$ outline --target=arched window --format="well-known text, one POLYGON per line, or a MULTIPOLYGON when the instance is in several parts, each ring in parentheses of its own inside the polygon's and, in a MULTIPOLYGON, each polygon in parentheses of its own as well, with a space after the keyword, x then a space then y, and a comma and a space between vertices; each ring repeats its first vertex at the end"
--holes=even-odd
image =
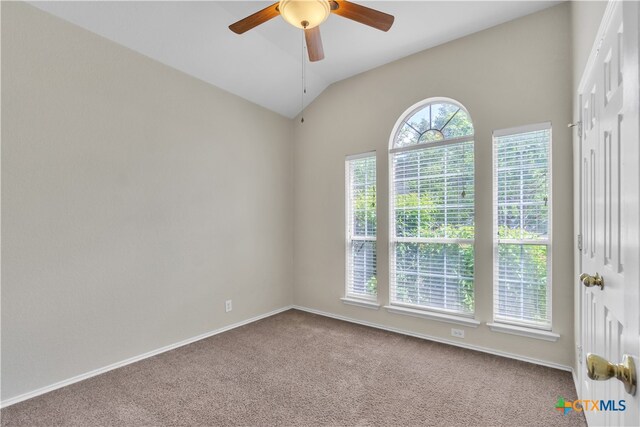
POLYGON ((392 307, 444 312, 450 314, 473 316, 474 306, 474 127, 467 110, 453 99, 431 98, 411 107, 398 121, 391 135, 390 153, 390 303, 392 307))
POLYGON ((418 104, 410 109, 408 114, 401 118, 400 125, 396 125, 396 129, 391 148, 401 148, 415 145, 468 137, 473 137, 474 131, 472 122, 466 110, 463 106, 451 100, 435 100, 431 99, 418 104))

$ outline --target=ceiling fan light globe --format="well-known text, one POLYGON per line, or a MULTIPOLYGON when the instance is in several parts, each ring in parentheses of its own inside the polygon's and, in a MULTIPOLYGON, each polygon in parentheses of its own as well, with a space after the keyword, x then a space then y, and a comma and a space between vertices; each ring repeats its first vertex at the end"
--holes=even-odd
POLYGON ((316 27, 325 21, 329 15, 331 10, 329 0, 280 0, 279 5, 279 11, 282 16, 287 22, 296 27, 303 29, 308 29, 316 27))

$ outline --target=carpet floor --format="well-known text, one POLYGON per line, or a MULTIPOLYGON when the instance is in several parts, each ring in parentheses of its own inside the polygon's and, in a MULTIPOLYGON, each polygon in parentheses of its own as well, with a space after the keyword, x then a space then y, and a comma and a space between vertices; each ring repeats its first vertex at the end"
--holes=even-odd
POLYGON ((1 426, 178 426, 233 425, 254 426, 293 425, 390 426, 586 426, 583 414, 572 412, 565 415, 553 408, 559 396, 574 401, 576 394, 571 375, 562 371, 348 323, 295 310, 291 310, 156 356, 8 407, 0 412, 1 426))

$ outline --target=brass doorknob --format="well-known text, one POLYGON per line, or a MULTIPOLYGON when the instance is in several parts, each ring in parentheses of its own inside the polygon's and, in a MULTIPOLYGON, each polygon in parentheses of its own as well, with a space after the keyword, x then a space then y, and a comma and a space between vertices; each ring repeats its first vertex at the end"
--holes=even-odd
POLYGON ((599 356, 588 352, 586 359, 588 377, 593 380, 607 380, 614 377, 623 382, 626 392, 634 396, 637 388, 637 379, 635 366, 633 359, 630 355, 625 354, 621 363, 614 364, 599 356))
POLYGON ((598 286, 602 289, 604 288, 604 281, 603 277, 596 273, 594 277, 586 273, 582 273, 579 278, 581 282, 585 287, 589 287, 598 286))

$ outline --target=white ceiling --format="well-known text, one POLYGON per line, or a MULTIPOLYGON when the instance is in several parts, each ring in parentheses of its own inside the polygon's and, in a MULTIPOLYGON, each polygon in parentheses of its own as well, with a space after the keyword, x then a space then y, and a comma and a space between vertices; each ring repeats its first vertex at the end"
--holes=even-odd
MULTIPOLYGON (((272 2, 237 1, 195 1, 173 2, 158 1, 30 2, 35 6, 154 59, 288 117, 294 117, 301 109, 301 78, 302 32, 278 17, 242 35, 237 35, 228 30, 228 25, 266 6, 272 2)), ((414 53, 555 5, 558 1, 357 1, 356 2, 395 15, 395 23, 389 32, 385 33, 333 14, 321 27, 325 59, 315 63, 307 63, 307 93, 304 104, 310 103, 330 84, 414 53)))

